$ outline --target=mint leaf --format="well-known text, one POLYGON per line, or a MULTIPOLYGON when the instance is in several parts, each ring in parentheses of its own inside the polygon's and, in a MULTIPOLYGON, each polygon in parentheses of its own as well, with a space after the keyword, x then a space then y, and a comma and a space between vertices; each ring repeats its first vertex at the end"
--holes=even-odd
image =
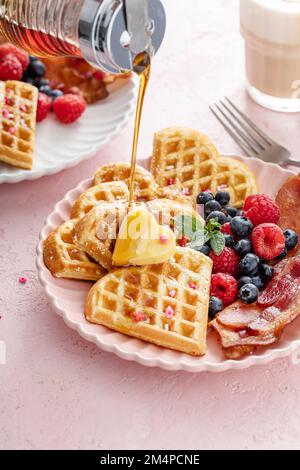
POLYGON ((215 232, 219 232, 220 231, 222 226, 221 225, 216 219, 210 219, 207 224, 206 227, 207 232, 211 233, 215 232))
POLYGON ((217 256, 219 256, 223 251, 225 247, 225 238, 223 234, 224 233, 218 232, 211 235, 210 242, 212 250, 214 251, 217 256))
POLYGON ((199 230, 201 231, 196 232, 193 237, 191 241, 187 246, 195 250, 200 250, 203 246, 205 243, 205 235, 204 230, 199 230))
POLYGON ((195 217, 189 216, 180 215, 180 216, 175 217, 174 222, 176 230, 178 231, 180 235, 183 235, 187 237, 191 240, 192 240, 195 233, 202 230, 203 232, 203 226, 200 220, 196 219, 195 217))

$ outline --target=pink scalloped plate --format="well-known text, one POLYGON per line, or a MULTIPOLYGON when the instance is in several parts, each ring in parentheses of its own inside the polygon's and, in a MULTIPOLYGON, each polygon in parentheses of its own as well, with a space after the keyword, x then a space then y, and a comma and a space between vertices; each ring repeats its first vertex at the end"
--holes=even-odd
MULTIPOLYGON (((86 321, 83 313, 85 298, 92 284, 84 282, 57 279, 52 276, 45 266, 43 260, 43 242, 50 232, 69 218, 71 206, 81 193, 91 186, 92 179, 84 181, 66 195, 55 207, 53 211, 49 216, 40 234, 40 240, 37 251, 37 266, 40 280, 55 310, 63 319, 67 325, 78 332, 83 338, 94 343, 103 350, 114 353, 123 359, 135 361, 145 366, 154 367, 159 367, 169 370, 183 370, 191 372, 198 372, 205 371, 220 372, 230 369, 241 369, 270 362, 277 358, 290 355, 300 347, 300 319, 286 329, 279 343, 271 347, 257 350, 254 354, 237 361, 225 359, 216 334, 210 331, 208 335, 208 352, 204 357, 198 358, 159 347, 118 333, 101 326, 91 324, 86 321)), ((274 164, 266 163, 256 159, 250 159, 228 155, 245 163, 254 171, 261 191, 274 197, 282 185, 293 172, 283 169, 274 164)), ((145 159, 142 163, 146 168, 150 162, 145 159)))

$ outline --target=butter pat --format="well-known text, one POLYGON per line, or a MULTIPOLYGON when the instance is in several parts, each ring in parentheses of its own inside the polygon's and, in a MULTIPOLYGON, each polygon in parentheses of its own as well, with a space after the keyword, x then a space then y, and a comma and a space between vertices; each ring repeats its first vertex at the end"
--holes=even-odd
POLYGON ((131 210, 124 220, 121 226, 113 255, 113 266, 124 266, 128 265, 139 266, 164 263, 174 256, 176 248, 176 238, 170 227, 160 226, 153 215, 149 212, 145 206, 140 206, 131 210))

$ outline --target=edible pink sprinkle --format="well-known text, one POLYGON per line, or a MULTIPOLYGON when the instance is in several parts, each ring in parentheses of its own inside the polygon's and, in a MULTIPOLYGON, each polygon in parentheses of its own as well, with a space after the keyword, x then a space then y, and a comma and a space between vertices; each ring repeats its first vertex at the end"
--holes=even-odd
POLYGON ((5 99, 5 104, 9 106, 13 106, 14 103, 12 99, 6 96, 5 99))
POLYGON ((8 110, 5 108, 3 110, 3 114, 4 118, 9 118, 10 114, 8 110))
POLYGON ((187 187, 183 189, 183 195, 188 196, 190 195, 190 189, 187 187))
POLYGON ((197 285, 195 283, 191 282, 190 281, 189 286, 190 288, 194 290, 197 290, 197 285))
POLYGON ((227 189, 227 185, 225 184, 221 184, 223 185, 218 186, 217 190, 218 188, 218 191, 223 191, 221 190, 227 189))
POLYGON ((26 105, 22 104, 20 107, 20 110, 24 112, 28 112, 28 109, 26 105))
POLYGON ((133 320, 136 322, 146 321, 148 317, 146 316, 148 315, 144 314, 141 310, 137 310, 135 311, 134 311, 130 314, 133 320))
POLYGON ((177 293, 176 292, 176 291, 177 290, 173 289, 169 291, 169 295, 171 298, 175 298, 177 293))
POLYGON ((168 184, 169 186, 174 185, 174 178, 170 178, 168 181, 168 184))
POLYGON ((8 132, 11 136, 12 135, 15 133, 15 128, 14 127, 10 127, 9 129, 8 127, 8 132))
POLYGON ((26 284, 27 283, 27 279, 24 277, 20 277, 19 279, 19 283, 22 284, 26 284))
POLYGON ((165 311, 165 316, 169 319, 171 319, 174 315, 175 314, 173 308, 170 306, 168 306, 165 311))
POLYGON ((161 235, 160 237, 160 241, 163 245, 164 244, 168 243, 169 239, 167 235, 161 235))

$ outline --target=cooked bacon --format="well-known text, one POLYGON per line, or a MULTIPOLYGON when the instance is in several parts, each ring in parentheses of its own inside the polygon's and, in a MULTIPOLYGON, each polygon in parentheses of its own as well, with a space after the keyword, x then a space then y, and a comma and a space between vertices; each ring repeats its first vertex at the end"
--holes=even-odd
MULTIPOLYGON (((245 305, 239 301, 228 307, 222 312, 211 322, 211 326, 219 333, 226 357, 234 358, 238 358, 250 352, 250 345, 253 349, 257 346, 266 346, 277 342, 286 326, 295 320, 300 314, 300 254, 284 264, 284 268, 280 274, 269 284, 270 287, 266 289, 267 294, 265 298, 266 303, 264 305, 254 304, 250 306, 245 305), (272 283, 276 295, 272 296, 272 283), (278 289, 278 285, 286 287, 278 289)), ((264 292, 260 298, 264 300, 264 292)))
POLYGON ((260 315, 264 308, 259 309, 256 305, 246 305, 239 301, 230 306, 232 307, 224 310, 216 317, 217 322, 224 326, 229 328, 235 331, 243 331, 247 330, 249 324, 253 323, 254 321, 258 319, 260 315))
MULTIPOLYGON (((279 225, 283 230, 288 228, 296 231, 300 235, 300 175, 295 175, 287 180, 287 181, 280 190, 276 198, 276 204, 280 207, 281 215, 279 225)), ((295 253, 300 251, 300 243, 296 249, 289 253, 289 256, 293 256, 295 253)))

